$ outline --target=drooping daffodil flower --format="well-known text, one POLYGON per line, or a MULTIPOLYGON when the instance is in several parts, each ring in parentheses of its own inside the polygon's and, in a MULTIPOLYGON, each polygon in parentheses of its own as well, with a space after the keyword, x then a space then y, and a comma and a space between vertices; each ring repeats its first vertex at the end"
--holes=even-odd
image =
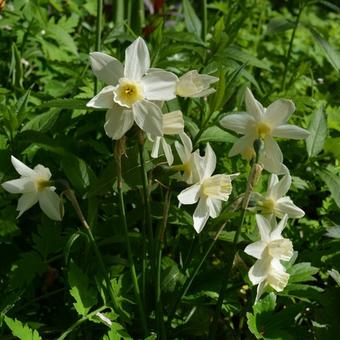
POLYGON ((226 116, 221 119, 220 123, 222 127, 243 135, 233 146, 229 152, 229 156, 233 156, 241 153, 246 158, 251 158, 256 154, 253 145, 254 141, 259 138, 263 140, 263 151, 261 152, 264 168, 270 172, 278 174, 283 174, 287 173, 287 169, 283 164, 283 155, 278 145, 272 137, 278 137, 296 139, 304 139, 308 137, 309 132, 302 128, 292 125, 286 123, 291 114, 295 111, 295 105, 291 100, 283 99, 279 99, 274 102, 265 109, 254 97, 249 88, 247 88, 245 94, 246 112, 233 113, 226 116))
POLYGON ((177 82, 176 91, 176 95, 183 97, 202 97, 207 96, 217 91, 209 86, 218 81, 219 78, 212 76, 204 74, 199 74, 196 70, 192 70, 179 77, 177 82))
POLYGON ((198 204, 194 212, 193 217, 194 227, 197 233, 200 233, 204 227, 209 217, 215 218, 220 214, 222 207, 222 201, 227 201, 232 191, 232 186, 231 181, 235 175, 230 175, 220 174, 212 176, 216 166, 216 155, 208 142, 205 151, 205 156, 201 157, 198 153, 194 153, 194 157, 196 159, 199 181, 188 188, 183 190, 177 197, 181 204, 194 204, 198 202, 198 204))
MULTIPOLYGON (((162 115, 163 121, 162 130, 164 135, 175 135, 179 134, 184 133, 184 124, 183 115, 181 111, 179 110, 171 112, 162 115)), ((153 146, 151 154, 151 158, 158 158, 160 153, 163 151, 165 155, 167 162, 170 166, 173 164, 174 158, 171 147, 167 142, 164 136, 155 136, 148 135, 149 139, 153 142, 153 146)))
POLYGON ((17 217, 19 217, 26 211, 38 202, 41 209, 50 219, 59 221, 62 219, 60 198, 55 192, 55 188, 50 181, 51 173, 49 169, 40 164, 31 169, 13 156, 11 156, 11 161, 15 169, 21 176, 19 179, 12 180, 2 183, 2 187, 7 191, 11 193, 17 194, 21 193, 22 195, 18 201, 17 209, 19 213, 17 217))
POLYGON ((275 216, 282 219, 285 214, 290 218, 300 218, 304 216, 304 211, 295 205, 289 196, 285 196, 289 189, 291 185, 291 175, 285 175, 279 180, 277 175, 271 174, 270 178, 269 178, 267 191, 264 196, 258 193, 254 193, 254 196, 257 201, 257 203, 262 210, 261 213, 269 219, 271 220, 275 216))
POLYGON ((175 74, 159 69, 150 69, 150 58, 148 49, 143 39, 139 37, 125 50, 125 62, 124 66, 116 59, 106 54, 99 52, 90 53, 90 58, 92 69, 97 78, 107 84, 98 94, 87 103, 88 107, 107 109, 106 120, 104 128, 108 136, 116 140, 121 138, 132 126, 134 122, 144 131, 154 136, 162 136, 162 112, 160 107, 153 102, 170 100, 176 97, 176 87, 177 77, 175 74))
POLYGON ((282 237, 282 232, 286 225, 288 217, 286 214, 281 221, 272 229, 270 222, 267 219, 260 215, 256 215, 256 220, 261 238, 260 240, 250 244, 245 248, 244 252, 258 259, 250 269, 248 275, 250 280, 254 285, 258 285, 256 298, 255 302, 257 302, 265 290, 266 286, 268 285, 278 292, 283 291, 287 284, 289 279, 289 275, 280 261, 289 261, 293 255, 293 246, 290 240, 282 237))

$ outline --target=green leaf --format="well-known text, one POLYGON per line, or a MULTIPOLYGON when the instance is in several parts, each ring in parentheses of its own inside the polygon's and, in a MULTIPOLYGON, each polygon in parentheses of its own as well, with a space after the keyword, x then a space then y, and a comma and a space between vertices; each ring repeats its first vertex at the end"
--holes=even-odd
POLYGON ((325 169, 326 170, 319 170, 318 172, 323 181, 325 182, 328 188, 331 193, 332 197, 339 208, 340 208, 340 177, 325 169))
POLYGON ((314 281, 316 280, 312 275, 316 274, 319 270, 318 268, 311 266, 311 262, 303 262, 294 265, 290 268, 287 269, 287 271, 290 275, 289 280, 289 284, 299 282, 310 281, 314 281))
POLYGON ((307 26, 315 41, 319 44, 328 60, 337 72, 339 72, 340 68, 340 57, 338 51, 337 51, 329 44, 327 40, 325 40, 317 30, 309 25, 305 25, 307 26))
POLYGON ((201 36, 202 26, 201 22, 195 12, 193 8, 188 0, 183 0, 183 8, 185 19, 185 23, 187 28, 189 32, 191 32, 195 34, 199 37, 201 36))
POLYGON ((315 110, 311 118, 308 130, 309 130, 310 134, 306 140, 306 144, 307 150, 309 157, 313 157, 322 151, 326 137, 328 132, 327 128, 327 124, 322 106, 319 109, 315 110))
POLYGON ((93 288, 89 286, 89 280, 87 276, 73 261, 70 261, 69 269, 68 274, 68 279, 70 287, 71 287, 70 292, 71 296, 77 301, 73 304, 77 312, 82 316, 86 316, 92 306, 94 306, 97 302, 97 296, 96 292, 93 288))
POLYGON ((324 145, 324 149, 326 153, 328 153, 333 154, 333 155, 336 159, 340 160, 340 137, 336 137, 334 138, 327 138, 324 145))
POLYGON ((26 123, 21 130, 21 132, 31 130, 35 131, 46 132, 50 130, 54 125, 58 119, 59 118, 60 110, 54 109, 53 109, 45 113, 41 114, 40 114, 35 117, 26 123))
POLYGON ((270 20, 267 26, 267 29, 266 34, 270 34, 283 32, 290 29, 294 27, 295 23, 288 20, 289 19, 283 18, 274 18, 270 20))
POLYGON ((214 126, 210 127, 204 131, 199 139, 199 142, 204 142, 202 143, 211 142, 232 143, 236 142, 236 137, 217 126, 214 126))
POLYGON ((42 339, 37 330, 32 329, 26 324, 21 323, 20 321, 16 319, 12 319, 6 316, 5 316, 4 320, 6 324, 10 329, 12 331, 12 335, 20 339, 21 340, 42 340, 42 339))
POLYGON ((90 100, 72 99, 54 99, 56 100, 51 100, 46 102, 41 105, 41 107, 53 107, 58 108, 69 109, 71 110, 76 109, 87 110, 86 103, 90 100))
POLYGON ((105 340, 131 340, 134 338, 131 338, 124 328, 123 326, 116 322, 112 322, 111 328, 109 332, 105 335, 104 335, 102 339, 105 340))

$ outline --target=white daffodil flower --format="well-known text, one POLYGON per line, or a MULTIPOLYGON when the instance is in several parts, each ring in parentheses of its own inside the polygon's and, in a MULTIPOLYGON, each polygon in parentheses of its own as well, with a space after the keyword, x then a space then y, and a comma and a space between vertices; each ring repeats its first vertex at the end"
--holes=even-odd
POLYGON ((294 204, 290 197, 284 195, 288 192, 291 185, 291 176, 287 175, 283 176, 279 182, 278 175, 272 174, 269 179, 267 191, 265 196, 258 193, 254 193, 254 196, 258 202, 258 204, 262 209, 262 214, 270 219, 275 216, 281 219, 286 213, 289 218, 300 218, 304 216, 305 212, 294 204))
POLYGON ((183 175, 182 179, 188 184, 192 184, 196 183, 200 181, 200 179, 197 168, 198 168, 198 162, 202 161, 199 154, 199 150, 193 151, 193 147, 192 142, 189 136, 184 132, 179 134, 182 144, 177 141, 175 143, 175 147, 180 158, 182 163, 181 165, 176 165, 171 168, 174 170, 183 171, 183 175))
POLYGON ((210 94, 215 92, 216 90, 210 87, 210 85, 218 81, 219 78, 212 76, 198 73, 197 70, 191 70, 179 78, 177 83, 176 90, 176 95, 183 97, 194 97, 192 98, 199 97, 207 96, 210 94))
MULTIPOLYGON (((174 111, 169 113, 163 114, 162 119, 163 117, 163 121, 162 130, 164 135, 174 135, 184 133, 184 123, 183 116, 182 112, 178 110, 179 111, 174 111)), ((165 138, 160 136, 149 136, 149 139, 154 142, 153 147, 151 154, 151 158, 158 158, 159 154, 163 151, 170 167, 173 164, 174 158, 171 148, 171 146, 167 143, 165 138)))
POLYGON ((205 225, 209 217, 215 218, 220 214, 222 207, 222 201, 227 201, 232 190, 232 185, 231 183, 233 175, 220 174, 212 176, 216 166, 216 156, 209 143, 208 142, 205 152, 205 156, 201 158, 198 153, 194 153, 194 158, 199 157, 196 161, 198 165, 197 170, 198 170, 199 182, 182 191, 177 197, 181 204, 191 204, 198 203, 193 215, 194 227, 197 233, 200 233, 205 225))
POLYGON ((12 180, 2 183, 2 187, 8 192, 18 194, 18 193, 23 193, 18 202, 17 209, 19 212, 17 218, 21 216, 25 211, 29 209, 38 202, 44 213, 51 219, 59 221, 62 219, 60 207, 60 198, 55 192, 55 187, 51 185, 50 179, 51 177, 51 173, 49 169, 39 164, 32 169, 21 162, 13 156, 11 156, 11 161, 15 169, 22 176, 18 179, 12 180))
POLYGON ((272 229, 270 222, 261 215, 256 215, 256 219, 260 234, 261 240, 253 243, 247 246, 244 251, 258 260, 255 263, 250 269, 248 274, 250 280, 254 285, 258 285, 257 290, 256 303, 263 293, 267 285, 280 292, 287 286, 289 275, 280 261, 289 261, 293 255, 293 248, 292 243, 289 239, 283 238, 281 234, 286 225, 288 216, 284 215, 283 219, 272 229))
POLYGON ((225 128, 236 132, 243 135, 233 146, 229 152, 229 156, 240 154, 249 159, 253 157, 255 153, 253 145, 254 141, 259 138, 263 140, 264 148, 260 155, 260 160, 263 164, 265 169, 272 173, 281 174, 287 173, 287 168, 282 164, 283 156, 278 144, 274 141, 273 137, 279 137, 297 139, 303 139, 308 137, 309 133, 308 131, 294 125, 286 124, 287 120, 295 110, 295 106, 292 101, 284 99, 277 100, 265 108, 255 99, 251 91, 247 87, 245 95, 246 112, 233 113, 222 118, 220 124, 225 128))
POLYGON ((120 139, 132 126, 134 122, 144 131, 155 136, 162 136, 162 112, 159 106, 151 101, 157 101, 170 100, 176 97, 176 85, 177 77, 175 74, 159 69, 150 69, 150 57, 146 44, 143 39, 139 37, 125 50, 125 63, 124 67, 117 59, 100 52, 96 52, 90 53, 90 57, 92 69, 97 78, 107 84, 98 94, 87 103, 88 107, 108 109, 106 116, 106 122, 104 126, 107 135, 113 139, 120 139))

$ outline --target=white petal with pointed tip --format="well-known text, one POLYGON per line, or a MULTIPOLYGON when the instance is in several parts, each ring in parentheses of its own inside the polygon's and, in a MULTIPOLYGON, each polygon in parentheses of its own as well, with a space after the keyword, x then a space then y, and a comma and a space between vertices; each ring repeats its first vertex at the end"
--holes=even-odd
POLYGON ((176 83, 177 77, 173 73, 161 70, 160 70, 145 75, 141 80, 141 85, 142 85, 145 98, 149 100, 161 100, 159 101, 175 99, 176 95, 176 83))
POLYGON ((306 139, 310 134, 310 132, 304 129, 294 125, 286 124, 285 125, 281 125, 277 127, 272 131, 272 135, 275 137, 287 138, 292 139, 306 139))
POLYGON ((251 91, 249 88, 246 88, 245 95, 245 99, 246 109, 249 114, 253 116, 256 121, 258 121, 262 120, 264 109, 262 105, 259 101, 256 100, 251 91))
POLYGON ((134 118, 132 110, 128 109, 115 105, 113 109, 108 110, 106 114, 106 121, 104 127, 106 134, 113 139, 116 140, 120 139, 132 126, 134 122, 134 118))
POLYGON ((273 230, 270 236, 272 241, 273 240, 281 239, 283 238, 281 234, 286 225, 288 217, 287 215, 284 215, 280 222, 277 225, 273 230))
POLYGON ((12 164, 17 172, 21 175, 24 176, 31 176, 35 174, 34 170, 33 170, 17 159, 13 156, 11 156, 11 160, 12 164))
POLYGON ((201 178, 201 180, 206 178, 211 177, 211 176, 215 170, 216 166, 216 156, 212 148, 208 142, 205 149, 205 155, 203 159, 203 170, 204 170, 203 174, 203 178, 201 178))
POLYGON ((261 240, 265 242, 268 242, 270 239, 271 227, 268 221, 261 215, 257 214, 256 216, 256 220, 259 231, 261 236, 261 240))
POLYGON ((199 199, 200 195, 200 188, 201 190, 200 184, 196 184, 191 186, 190 187, 183 190, 177 197, 181 204, 192 204, 196 203, 199 199))
POLYGON ((194 227, 197 233, 200 233, 204 227, 209 217, 209 209, 206 203, 206 199, 202 197, 199 201, 199 202, 195 210, 193 215, 194 227))
POLYGON ((163 136, 162 121, 162 113, 159 107, 155 104, 149 101, 145 100, 141 100, 132 105, 132 110, 134 115, 134 119, 137 125, 144 131, 154 136, 163 136))
POLYGON ((255 121, 253 117, 247 113, 239 113, 235 114, 231 114, 224 117, 220 120, 220 122, 221 126, 229 130, 235 131, 236 133, 243 134, 248 134, 250 126, 251 127, 254 123, 255 125, 255 121))
POLYGON ((113 92, 115 88, 115 87, 110 85, 105 87, 94 97, 86 104, 87 107, 100 108, 105 109, 109 109, 113 107, 114 105, 114 94, 113 92))
POLYGON ((150 66, 150 58, 148 49, 144 40, 140 36, 125 50, 125 57, 124 76, 129 79, 139 81, 142 77, 148 70, 150 66))
POLYGON ((206 202, 207 205, 209 210, 209 215, 211 218, 215 218, 218 217, 222 209, 222 202, 221 200, 209 197, 207 197, 206 202))
POLYGON ((35 191, 35 187, 33 182, 32 181, 29 177, 21 177, 21 178, 13 180, 8 181, 1 184, 3 188, 7 191, 11 193, 17 194, 18 193, 22 193, 35 191))
POLYGON ((265 280, 268 272, 270 268, 270 260, 269 262, 267 258, 263 260, 257 260, 253 266, 250 269, 248 273, 249 278, 251 282, 255 285, 256 285, 265 280))
POLYGON ((276 201, 287 193, 291 185, 291 177, 290 175, 286 175, 282 177, 280 181, 271 187, 270 193, 270 197, 271 197, 276 201))
POLYGON ((120 78, 124 76, 123 69, 123 65, 116 59, 104 53, 98 52, 91 52, 90 55, 91 66, 94 73, 98 79, 108 85, 113 85, 117 83, 120 78))
POLYGON ((264 242, 260 240, 260 241, 255 242, 248 245, 244 250, 244 252, 251 256, 255 257, 257 259, 261 259, 262 257, 263 252, 267 244, 264 242))
POLYGON ((20 212, 19 213, 17 217, 18 218, 26 211, 32 207, 32 206, 38 202, 38 194, 35 192, 28 192, 30 193, 25 193, 19 198, 17 208, 16 210, 20 212))
POLYGON ((58 195, 53 191, 49 188, 46 188, 38 193, 39 203, 40 206, 42 210, 49 218, 54 220, 59 221, 62 219, 60 207, 60 199, 58 195))
POLYGON ((279 199, 278 199, 276 203, 275 210, 277 211, 278 215, 279 216, 287 213, 290 218, 300 218, 304 216, 305 214, 303 210, 296 206, 292 200, 288 197, 283 197, 279 199))
POLYGON ((164 137, 161 138, 162 146, 168 165, 171 166, 173 164, 174 158, 171 147, 166 141, 164 137))
POLYGON ((283 99, 279 99, 269 105, 266 110, 263 116, 264 121, 270 125, 273 128, 286 122, 290 116, 295 110, 295 106, 293 102, 291 100, 283 99))

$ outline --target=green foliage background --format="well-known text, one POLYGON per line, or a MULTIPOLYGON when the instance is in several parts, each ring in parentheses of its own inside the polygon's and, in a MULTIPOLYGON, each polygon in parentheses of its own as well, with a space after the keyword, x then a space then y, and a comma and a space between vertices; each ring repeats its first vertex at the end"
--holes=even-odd
MULTIPOLYGON (((249 165, 237 157, 230 159, 226 156, 236 137, 218 127, 219 118, 227 112, 243 110, 243 94, 246 86, 251 87, 257 98, 266 106, 277 98, 291 98, 298 108, 290 121, 311 131, 308 141, 279 141, 286 163, 294 180, 289 196, 307 213, 303 219, 290 221, 286 234, 293 242, 299 260, 288 264, 289 284, 281 294, 268 294, 253 307, 255 293, 246 274, 253 260, 242 252, 246 244, 257 239, 253 213, 249 213, 239 246, 241 250, 238 254, 219 321, 218 337, 232 339, 335 339, 339 333, 340 193, 340 83, 339 79, 340 9, 329 1, 278 1, 256 0, 226 1, 167 1, 154 15, 143 9, 143 1, 104 1, 100 50, 123 60, 125 48, 139 35, 144 36, 149 45, 153 65, 180 74, 193 69, 220 77, 216 93, 206 101, 177 99, 169 103, 167 110, 180 108, 185 116, 187 130, 201 149, 208 140, 218 155, 218 173, 242 173, 234 183, 232 202, 244 192, 249 165)), ((18 177, 10 162, 10 154, 30 165, 42 164, 50 168, 54 178, 66 178, 76 192, 106 263, 114 290, 128 320, 124 324, 112 310, 103 291, 103 279, 86 235, 82 230, 70 203, 65 200, 65 217, 62 223, 52 222, 35 207, 16 220, 17 198, 0 189, 0 337, 10 338, 9 333, 20 339, 142 339, 142 332, 132 290, 116 191, 116 174, 112 143, 103 130, 105 112, 86 109, 85 103, 94 95, 94 77, 89 66, 88 52, 95 50, 97 1, 8 0, 0 15, 0 182, 18 177), (99 311, 114 321, 110 329, 98 315, 99 311)), ((191 275, 221 224, 228 218, 227 225, 191 287, 177 308, 168 336, 172 339, 206 339, 221 283, 225 278, 223 269, 230 253, 232 238, 240 216, 226 212, 210 222, 198 238, 192 228, 191 207, 179 210, 176 195, 182 188, 171 173, 159 164, 165 159, 150 160, 148 143, 145 153, 147 170, 152 170, 152 209, 154 228, 162 224, 167 185, 173 188, 162 261, 161 282, 164 313, 169 314, 174 301, 185 281, 191 275)), ((127 136, 127 157, 123 161, 124 190, 130 235, 138 272, 141 272, 143 253, 141 230, 144 223, 144 212, 135 128, 127 136)), ((154 282, 147 280, 143 297, 152 331, 157 329, 154 313, 154 282)), ((268 176, 264 174, 256 190, 264 192, 268 176)))

